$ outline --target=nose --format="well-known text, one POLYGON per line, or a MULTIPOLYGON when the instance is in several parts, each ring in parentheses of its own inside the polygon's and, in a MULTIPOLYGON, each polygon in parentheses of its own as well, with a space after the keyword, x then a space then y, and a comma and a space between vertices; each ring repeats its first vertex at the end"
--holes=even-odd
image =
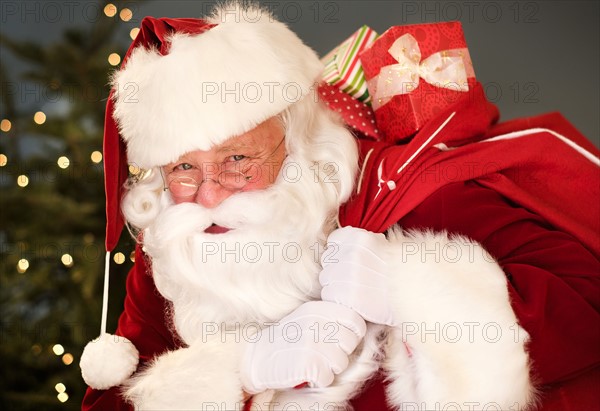
POLYGON ((200 205, 206 208, 214 208, 218 206, 226 199, 234 193, 228 190, 223 188, 218 182, 211 180, 205 180, 200 186, 196 195, 195 202, 200 205))

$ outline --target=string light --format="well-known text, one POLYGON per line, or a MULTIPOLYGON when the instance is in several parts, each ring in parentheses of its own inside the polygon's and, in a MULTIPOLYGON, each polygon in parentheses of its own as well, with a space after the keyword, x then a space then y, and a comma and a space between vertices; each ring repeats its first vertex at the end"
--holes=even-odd
POLYGON ((27 259, 20 259, 17 264, 17 271, 22 274, 26 272, 26 271, 29 267, 29 263, 27 259))
POLYGON ((7 132, 11 130, 12 124, 8 119, 4 119, 0 121, 0 130, 4 132, 7 132))
POLYGON ((113 17, 115 16, 117 12, 117 8, 114 4, 110 3, 108 3, 104 8, 104 12, 107 17, 113 17))
POLYGON ((136 27, 131 29, 129 34, 131 39, 134 41, 137 36, 140 30, 138 27, 136 27))
POLYGON ((120 63, 121 59, 121 57, 116 53, 111 53, 108 57, 108 61, 110 65, 115 66, 116 66, 120 63))
POLYGON ((59 393, 65 392, 66 390, 66 386, 62 383, 57 383, 55 386, 55 390, 59 393))
POLYGON ((135 262, 135 251, 133 251, 131 252, 129 257, 131 262, 135 262))
POLYGON ((60 344, 56 344, 52 347, 52 351, 53 351, 55 355, 60 356, 64 354, 64 347, 60 344))
POLYGON ((123 264, 125 261, 125 257, 123 253, 119 252, 115 254, 114 253, 113 259, 115 263, 119 264, 123 264))
POLYGON ((97 164, 101 162, 103 157, 101 152, 99 151, 95 151, 93 152, 92 152, 90 157, 92 162, 97 164))
POLYGON ((8 159, 6 155, 4 154, 0 154, 0 167, 2 167, 6 166, 8 159))
POLYGON ((119 14, 119 18, 120 17, 122 21, 126 22, 131 20, 133 16, 133 12, 128 8, 123 8, 119 14))
POLYGON ((57 163, 58 165, 61 169, 65 169, 69 167, 70 163, 70 162, 69 158, 65 156, 62 156, 58 158, 57 163))
POLYGON ((65 365, 70 365, 73 363, 74 359, 73 355, 69 353, 67 353, 63 355, 62 360, 65 365))
POLYGON ((62 392, 57 395, 58 400, 63 403, 67 401, 69 398, 68 394, 66 392, 62 392))
POLYGON ((18 186, 22 187, 26 187, 29 183, 29 178, 25 175, 21 175, 17 177, 17 182, 18 186))
POLYGON ((41 111, 39 111, 34 114, 34 122, 39 125, 45 123, 46 119, 46 114, 41 111))
POLYGON ((42 350, 41 346, 38 344, 34 344, 31 348, 32 351, 35 356, 36 354, 36 356, 40 354, 42 350))
POLYGON ((61 261, 66 267, 70 267, 73 266, 73 259, 71 255, 69 254, 63 254, 61 257, 61 261))

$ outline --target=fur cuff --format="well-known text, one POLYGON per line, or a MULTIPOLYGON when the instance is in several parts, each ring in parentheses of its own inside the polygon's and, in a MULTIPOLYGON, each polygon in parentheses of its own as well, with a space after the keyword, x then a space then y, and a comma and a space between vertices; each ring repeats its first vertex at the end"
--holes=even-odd
POLYGON ((126 399, 133 404, 136 410, 207 410, 214 409, 239 410, 243 408, 243 396, 238 367, 239 357, 236 345, 215 340, 204 343, 197 343, 189 347, 166 353, 156 358, 150 366, 134 377, 126 384, 124 394, 126 399))
POLYGON ((528 359, 525 346, 529 336, 519 324, 510 304, 505 275, 495 260, 478 244, 463 237, 448 237, 447 233, 414 232, 407 235, 396 229, 388 233, 392 248, 391 257, 395 260, 390 287, 394 313, 400 324, 393 331, 387 351, 386 366, 391 382, 388 388, 388 398, 401 409, 445 409, 450 406, 460 409, 524 409, 532 402, 534 390, 530 381, 528 359))

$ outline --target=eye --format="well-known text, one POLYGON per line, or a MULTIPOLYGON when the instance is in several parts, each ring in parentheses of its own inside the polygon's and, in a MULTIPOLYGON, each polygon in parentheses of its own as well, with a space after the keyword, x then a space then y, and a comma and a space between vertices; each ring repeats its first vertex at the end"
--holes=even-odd
POLYGON ((193 167, 191 164, 187 163, 183 163, 176 165, 173 169, 173 171, 186 171, 192 169, 193 167))
POLYGON ((244 160, 246 157, 245 155, 237 154, 229 157, 230 161, 234 161, 236 162, 244 160))

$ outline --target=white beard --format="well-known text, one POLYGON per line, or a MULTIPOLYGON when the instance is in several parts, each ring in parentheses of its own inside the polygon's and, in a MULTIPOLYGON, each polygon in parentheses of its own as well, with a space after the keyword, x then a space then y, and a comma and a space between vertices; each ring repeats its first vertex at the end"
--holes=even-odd
MULTIPOLYGON (((173 303, 173 320, 177 333, 188 345, 216 326, 237 326, 252 323, 259 327, 280 319, 304 302, 319 298, 321 287, 319 283, 320 259, 328 232, 326 221, 335 210, 326 210, 310 195, 290 195, 299 189, 304 192, 308 183, 303 182, 304 188, 280 178, 276 184, 265 190, 240 193, 232 196, 215 209, 208 209, 193 203, 167 206, 144 232, 144 249, 152 260, 152 270, 157 288, 162 295, 173 303), (232 230, 221 234, 211 234, 203 232, 214 223, 232 230)), ((320 185, 308 180, 309 190, 322 190, 320 185)))
MULTIPOLYGON (((335 227, 335 220, 340 204, 348 199, 352 191, 358 158, 354 140, 346 130, 336 125, 327 110, 317 110, 310 101, 298 108, 300 114, 306 112, 311 121, 288 120, 289 145, 288 154, 276 183, 264 190, 238 193, 230 197, 215 209, 206 209, 194 203, 173 205, 157 173, 144 184, 133 188, 124 200, 124 211, 129 222, 143 230, 144 251, 151 257, 154 280, 158 290, 173 306, 172 318, 174 330, 186 345, 196 347, 214 339, 215 328, 226 329, 228 341, 231 335, 228 331, 235 328, 236 337, 245 333, 238 328, 248 327, 249 332, 278 321, 306 301, 320 299, 321 287, 318 280, 327 237, 335 227), (232 230, 222 234, 209 234, 204 231, 213 224, 232 230)), ((282 404, 299 404, 303 410, 318 404, 320 409, 343 405, 379 367, 381 326, 369 325, 367 335, 350 359, 350 366, 336 378, 332 386, 323 389, 278 391, 271 400, 282 404)), ((235 356, 234 351, 227 353, 227 359, 235 356)))
MULTIPOLYGON (((144 232, 145 251, 152 257, 152 267, 155 283, 161 294, 173 303, 173 323, 180 338, 189 345, 206 342, 219 333, 222 339, 235 334, 236 340, 276 322, 306 301, 320 299, 321 288, 318 279, 321 268, 320 259, 323 253, 327 236, 333 228, 327 222, 332 210, 306 204, 322 204, 309 195, 298 196, 290 200, 288 190, 298 190, 281 181, 267 190, 243 193, 231 197, 216 209, 208 210, 194 203, 186 203, 167 207, 144 232), (213 223, 233 229, 224 234, 210 234, 203 231, 213 223)), ((347 401, 378 368, 380 326, 370 325, 364 341, 352 356, 350 367, 336 378, 331 387, 315 390, 285 390, 275 393, 269 390, 255 399, 259 407, 269 408, 271 402, 282 404, 298 404, 306 409, 311 406, 319 408, 336 406, 342 409, 347 401)))

